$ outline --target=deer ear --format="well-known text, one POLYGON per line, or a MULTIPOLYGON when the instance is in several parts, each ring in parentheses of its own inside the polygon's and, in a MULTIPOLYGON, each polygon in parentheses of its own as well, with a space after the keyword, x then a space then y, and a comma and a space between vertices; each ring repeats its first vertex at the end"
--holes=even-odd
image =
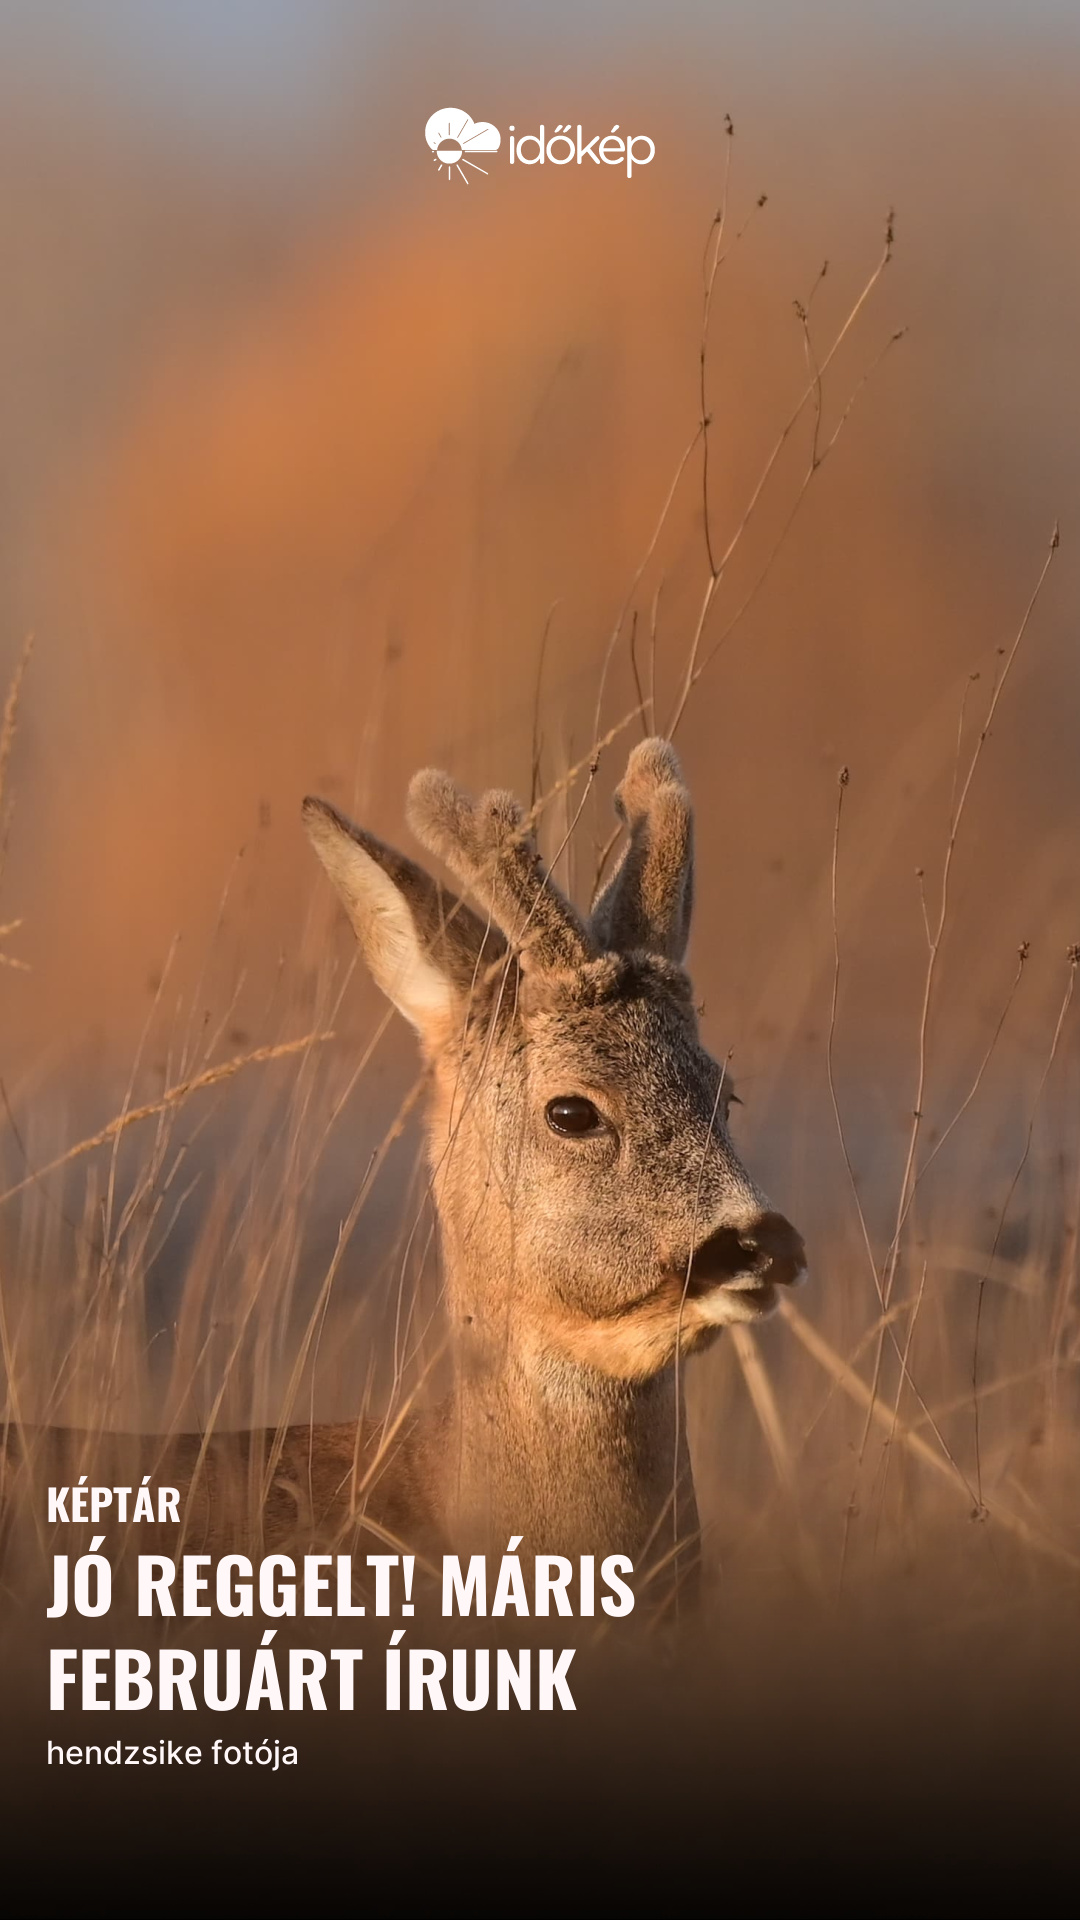
POLYGON ((303 803, 304 825, 318 855, 345 906, 371 974, 383 992, 421 1034, 433 1035, 459 1007, 474 986, 479 968, 498 958, 505 949, 500 935, 416 864, 349 821, 327 802, 309 797, 303 803))

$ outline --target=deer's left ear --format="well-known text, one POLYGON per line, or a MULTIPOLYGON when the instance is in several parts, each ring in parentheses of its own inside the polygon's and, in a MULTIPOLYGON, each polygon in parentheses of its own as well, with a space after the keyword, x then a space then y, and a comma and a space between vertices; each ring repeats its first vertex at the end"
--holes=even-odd
POLYGON ((420 867, 348 820, 326 801, 308 797, 303 806, 304 824, 316 851, 347 910, 369 970, 383 992, 421 1034, 435 1040, 449 1016, 457 1015, 476 981, 478 970, 499 957, 506 947, 500 935, 420 867))

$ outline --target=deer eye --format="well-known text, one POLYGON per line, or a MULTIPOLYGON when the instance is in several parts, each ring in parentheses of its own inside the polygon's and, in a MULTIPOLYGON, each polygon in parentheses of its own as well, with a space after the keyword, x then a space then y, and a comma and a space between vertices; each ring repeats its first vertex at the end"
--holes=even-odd
POLYGON ((605 1130, 605 1122, 593 1103, 582 1096, 568 1095, 557 1097, 549 1102, 546 1109, 546 1118, 553 1131, 566 1136, 584 1136, 605 1130))

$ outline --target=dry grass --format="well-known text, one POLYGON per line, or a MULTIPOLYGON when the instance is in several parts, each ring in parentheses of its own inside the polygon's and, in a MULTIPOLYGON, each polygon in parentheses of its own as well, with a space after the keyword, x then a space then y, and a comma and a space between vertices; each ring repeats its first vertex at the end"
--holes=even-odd
MULTIPOLYGON (((832 846, 821 844, 821 886, 831 893, 832 978, 827 1029, 784 1110, 753 1141, 787 1212, 809 1230, 814 1287, 759 1337, 741 1329, 687 1379, 701 1505, 728 1599, 783 1588, 827 1597, 904 1572, 931 1598, 945 1580, 971 1612, 1072 1580, 1080 1568, 1076 1515, 1080 1150, 1075 1123, 1078 1047, 1071 1001, 1077 954, 1062 955, 1062 997, 1051 1026, 1022 993, 1023 956, 985 1051, 960 1059, 933 1013, 957 910, 949 894, 953 863, 993 767, 992 727, 1021 645, 1030 646, 1056 538, 1013 638, 993 636, 997 669, 979 720, 967 689, 935 886, 921 977, 892 984, 897 1024, 917 998, 905 1082, 881 1092, 868 1058, 856 1084, 836 1060, 843 1035, 843 980, 860 969, 860 920, 845 907, 846 812, 859 806, 857 787, 841 783, 832 846), (895 1127, 875 1118, 868 1096, 908 1115, 897 1155, 895 1127), (1025 1032, 1002 1069, 997 1043, 1020 1023, 1025 1032)), ((351 978, 321 894, 293 965, 287 960, 256 1044, 225 1051, 243 980, 218 981, 219 1018, 206 1020, 204 981, 222 962, 213 949, 195 995, 172 1000, 165 966, 119 1108, 108 1122, 59 1138, 57 1088, 31 1082, 6 1089, 0 1208, 0 1322, 9 1422, 78 1424, 92 1436, 116 1428, 167 1434, 378 1412, 392 1423, 439 1370, 437 1245, 415 1120, 417 1099, 383 1015, 361 1047, 334 1035, 351 978)), ((816 290, 795 312, 808 378, 743 507, 722 532, 710 492, 709 337, 724 272, 747 223, 728 241, 728 180, 705 259, 699 420, 695 422, 605 648, 586 747, 546 750, 541 679, 523 785, 559 870, 598 873, 613 842, 587 845, 593 789, 612 783, 626 735, 655 725, 658 675, 671 691, 666 730, 676 732, 714 659, 766 583, 789 528, 833 452, 864 386, 901 332, 887 327, 838 394, 829 387, 840 349, 865 327, 894 245, 891 215, 881 257, 823 345, 816 340, 816 290), (690 486, 701 487, 701 553, 666 552, 668 517, 690 486), (684 646, 663 629, 669 565, 698 606, 684 646), (725 604, 730 561, 757 538, 749 590, 725 604), (632 671, 638 698, 612 722, 604 713, 617 667, 632 671), (647 630, 650 660, 643 678, 636 651, 647 630)), ((7 832, 3 798, 28 651, 7 701, 0 743, 0 831, 7 832)), ((15 1019, 20 978, 0 977, 15 1019)))

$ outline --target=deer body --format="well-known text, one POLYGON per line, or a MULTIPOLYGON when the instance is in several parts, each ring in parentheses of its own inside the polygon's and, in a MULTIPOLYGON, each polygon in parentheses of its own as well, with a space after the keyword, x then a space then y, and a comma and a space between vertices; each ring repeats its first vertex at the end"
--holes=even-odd
POLYGON ((753 1322, 774 1309, 778 1288, 801 1279, 806 1261, 800 1236, 766 1201, 737 1158, 727 1132, 728 1077, 702 1047, 684 960, 692 898, 692 829, 689 802, 672 748, 656 739, 634 749, 615 802, 628 834, 621 861, 587 919, 580 918, 540 864, 523 811, 501 791, 472 802, 442 773, 419 774, 410 788, 409 819, 419 839, 449 867, 480 912, 320 800, 304 802, 308 833, 347 910, 373 978, 416 1029, 433 1082, 427 1122, 432 1182, 441 1227, 454 1386, 443 1405, 382 1427, 330 1426, 171 1443, 156 1469, 191 1492, 189 1527, 205 1539, 226 1524, 226 1486, 257 1488, 269 1539, 293 1528, 339 1537, 364 1524, 419 1549, 503 1552, 511 1535, 524 1536, 526 1552, 639 1552, 652 1537, 671 1545, 697 1531, 684 1422, 677 1417, 676 1364, 734 1321, 753 1322))

